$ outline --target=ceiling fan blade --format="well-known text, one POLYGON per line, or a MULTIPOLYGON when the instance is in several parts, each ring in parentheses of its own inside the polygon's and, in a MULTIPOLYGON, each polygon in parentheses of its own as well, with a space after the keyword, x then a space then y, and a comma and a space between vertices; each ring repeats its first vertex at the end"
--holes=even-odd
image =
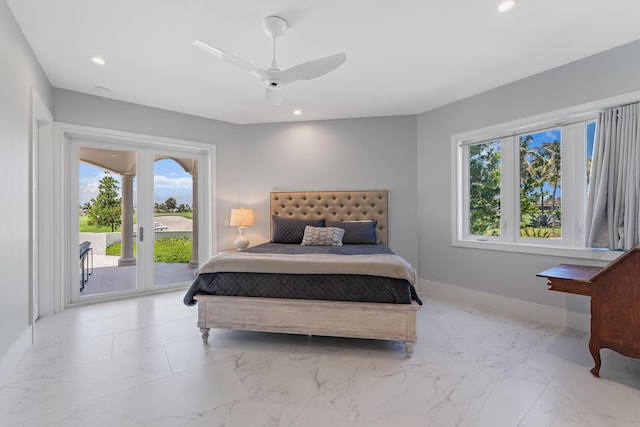
POLYGON ((288 84, 298 80, 308 80, 316 78, 328 73, 344 63, 346 60, 346 53, 340 53, 311 61, 294 66, 282 72, 281 77, 283 84, 288 84))
POLYGON ((234 55, 219 48, 210 45, 198 40, 193 41, 193 45, 204 51, 213 55, 220 59, 233 65, 250 73, 259 78, 260 78, 260 67, 254 65, 234 55))
POLYGON ((270 103, 275 106, 278 106, 282 104, 283 98, 282 93, 282 89, 277 87, 271 88, 273 87, 267 87, 265 90, 265 97, 269 103, 270 103))

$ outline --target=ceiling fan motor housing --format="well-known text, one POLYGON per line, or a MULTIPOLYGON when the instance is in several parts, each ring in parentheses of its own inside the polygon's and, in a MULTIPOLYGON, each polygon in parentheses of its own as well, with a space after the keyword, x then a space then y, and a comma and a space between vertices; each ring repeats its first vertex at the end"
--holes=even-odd
POLYGON ((266 71, 265 75, 262 80, 265 85, 270 88, 279 88, 283 86, 282 80, 280 76, 281 71, 277 69, 270 69, 266 71))

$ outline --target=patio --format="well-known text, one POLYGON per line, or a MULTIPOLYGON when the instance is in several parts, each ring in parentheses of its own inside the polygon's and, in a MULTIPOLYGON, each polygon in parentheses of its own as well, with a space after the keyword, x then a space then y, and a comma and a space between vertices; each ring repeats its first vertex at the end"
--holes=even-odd
MULTIPOLYGON (((119 265, 120 256, 105 255, 106 247, 109 243, 107 235, 111 233, 89 233, 81 232, 79 238, 80 242, 89 242, 92 250, 87 261, 91 273, 84 284, 84 288, 80 290, 80 296, 84 296, 136 289, 136 265, 119 265)), ((189 263, 156 263, 154 265, 154 282, 155 286, 170 285, 178 283, 190 284, 194 277, 195 269, 190 267, 189 263)), ((165 231, 156 231, 155 235, 170 235, 174 232, 192 231, 192 221, 181 217, 164 216, 156 218, 156 225, 163 227, 165 231)))
MULTIPOLYGON (((80 293, 81 296, 107 293, 111 292, 135 289, 136 280, 135 278, 136 266, 118 266, 118 256, 99 255, 93 254, 93 271, 80 293)), ((154 263, 154 284, 157 286, 180 283, 184 282, 186 284, 191 283, 194 277, 194 269, 190 268, 187 263, 154 263)))

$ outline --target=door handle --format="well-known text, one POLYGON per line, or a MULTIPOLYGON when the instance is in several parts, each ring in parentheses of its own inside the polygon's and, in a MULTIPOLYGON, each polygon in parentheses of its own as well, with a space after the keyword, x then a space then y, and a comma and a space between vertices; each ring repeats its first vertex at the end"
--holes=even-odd
POLYGON ((139 236, 141 243, 144 239, 144 230, 142 226, 140 227, 139 228, 139 236))

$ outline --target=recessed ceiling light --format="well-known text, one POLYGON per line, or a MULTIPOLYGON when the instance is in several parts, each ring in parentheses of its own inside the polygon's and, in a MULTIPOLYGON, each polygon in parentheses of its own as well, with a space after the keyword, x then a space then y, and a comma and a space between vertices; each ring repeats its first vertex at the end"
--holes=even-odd
POLYGON ((91 61, 96 64, 101 65, 105 65, 106 63, 106 61, 102 58, 98 56, 93 56, 92 58, 91 56, 91 61))
POLYGON ((500 3, 497 10, 500 12, 506 12, 510 10, 515 6, 516 2, 516 0, 505 0, 500 3))
POLYGON ((301 110, 297 109, 295 110, 294 111, 294 115, 298 115, 298 116, 302 114, 301 110))

